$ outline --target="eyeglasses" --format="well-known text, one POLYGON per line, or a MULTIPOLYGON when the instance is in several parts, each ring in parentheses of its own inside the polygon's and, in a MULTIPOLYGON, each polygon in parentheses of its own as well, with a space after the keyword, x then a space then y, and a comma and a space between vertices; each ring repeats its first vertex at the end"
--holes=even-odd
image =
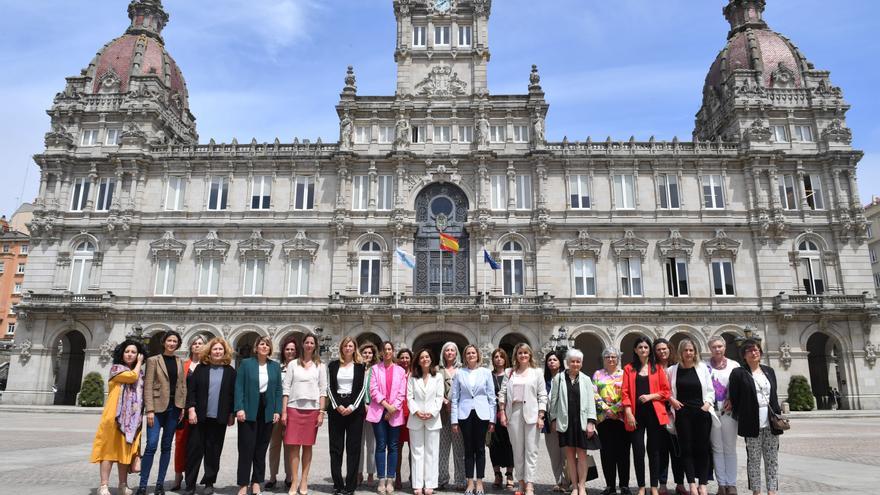
POLYGON ((746 348, 745 352, 752 353, 761 353, 761 349, 756 347, 752 347, 747 349, 746 348))

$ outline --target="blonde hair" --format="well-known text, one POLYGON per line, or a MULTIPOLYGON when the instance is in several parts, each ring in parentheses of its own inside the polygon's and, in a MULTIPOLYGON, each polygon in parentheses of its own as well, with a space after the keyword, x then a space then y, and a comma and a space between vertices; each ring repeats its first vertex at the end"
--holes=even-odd
POLYGON ((215 337, 209 340, 200 357, 200 364, 209 365, 213 364, 220 365, 228 365, 232 362, 233 350, 227 341, 221 337, 215 337), (211 351, 214 346, 220 344, 224 350, 224 354, 218 363, 212 363, 211 358, 211 351))
POLYGON ((344 361, 344 355, 342 350, 345 345, 350 342, 354 345, 354 352, 351 360, 355 363, 361 363, 362 359, 359 352, 356 340, 350 336, 345 336, 340 342, 338 347, 339 359, 340 361, 344 361))
POLYGON ((314 340, 315 344, 315 347, 313 351, 311 361, 316 365, 321 365, 320 350, 320 344, 317 336, 313 333, 307 333, 302 337, 300 345, 300 352, 297 358, 299 365, 302 366, 303 364, 304 348, 304 344, 306 340, 310 338, 314 340))
POLYGON ((680 364, 682 360, 682 352, 686 346, 690 345, 694 350, 694 363, 696 364, 700 359, 700 354, 695 343, 692 339, 688 338, 683 338, 678 344, 677 348, 677 352, 679 359, 680 364))
POLYGON ((530 358, 529 361, 529 368, 536 368, 538 367, 533 350, 528 344, 523 342, 516 345, 513 350, 512 366, 517 370, 519 370, 519 362, 517 356, 518 352, 522 349, 526 349, 529 353, 530 358))
MULTIPOLYGON (((482 358, 481 353, 478 347, 472 344, 468 344, 464 349, 462 353, 464 355, 466 355, 469 348, 470 350, 472 347, 475 351, 477 355, 477 367, 478 367, 482 365, 482 358)), ((465 362, 464 365, 468 367, 470 366, 465 362)))

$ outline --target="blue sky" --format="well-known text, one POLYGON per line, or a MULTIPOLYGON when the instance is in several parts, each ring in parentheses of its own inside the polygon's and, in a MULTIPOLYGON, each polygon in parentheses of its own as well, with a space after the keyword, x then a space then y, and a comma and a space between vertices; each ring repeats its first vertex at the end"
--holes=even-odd
MULTIPOLYGON (((550 108, 547 125, 547 139, 613 139, 690 138, 706 72, 725 42, 728 26, 720 11, 727 0, 494 0, 490 28, 491 59, 488 82, 492 93, 526 93, 530 65, 538 63, 550 108)), ((394 45, 395 25, 391 0, 163 0, 172 18, 164 33, 167 48, 184 71, 201 140, 231 141, 312 139, 334 140, 338 129, 335 109, 347 64, 355 65, 360 95, 392 95, 395 85, 394 45)), ((78 74, 102 45, 126 30, 128 0, 90 0, 86 3, 67 0, 0 0, 0 94, 4 95, 0 110, 0 165, 4 176, 0 212, 8 214, 37 194, 39 170, 30 156, 42 151, 52 97, 64 87, 64 77, 78 74)), ((828 70, 853 108, 847 116, 857 147, 867 152, 858 172, 863 203, 880 192, 880 132, 880 98, 874 92, 880 72, 877 63, 880 2, 861 0, 768 0, 765 18, 771 27, 793 40, 818 68, 828 70)))

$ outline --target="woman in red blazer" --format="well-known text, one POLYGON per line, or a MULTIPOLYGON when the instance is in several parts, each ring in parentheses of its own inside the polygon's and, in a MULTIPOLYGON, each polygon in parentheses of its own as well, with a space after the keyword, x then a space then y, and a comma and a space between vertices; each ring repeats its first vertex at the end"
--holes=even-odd
POLYGON ((670 386, 664 369, 656 363, 651 341, 646 337, 640 337, 634 342, 632 362, 625 366, 622 389, 622 405, 624 409, 626 430, 630 432, 635 472, 639 488, 638 495, 645 495, 644 465, 645 449, 645 435, 647 432, 647 449, 649 464, 651 495, 658 495, 658 469, 665 425, 669 422, 666 406, 666 402, 670 395, 670 386))

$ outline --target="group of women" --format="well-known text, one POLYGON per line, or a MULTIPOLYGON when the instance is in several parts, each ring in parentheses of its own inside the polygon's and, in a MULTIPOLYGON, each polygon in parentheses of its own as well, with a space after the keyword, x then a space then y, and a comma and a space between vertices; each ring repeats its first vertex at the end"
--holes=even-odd
POLYGON ((736 436, 746 437, 750 490, 761 493, 760 463, 763 456, 769 495, 777 490, 778 433, 771 419, 780 413, 773 370, 761 364, 761 344, 747 339, 741 347, 745 367, 725 357, 724 339, 710 339, 711 359, 702 362, 691 339, 682 339, 675 354, 666 340, 636 339, 630 364, 620 367, 621 354, 612 347, 602 351, 603 366, 590 377, 583 373, 583 354, 577 349, 546 354, 542 371, 529 344, 517 344, 510 356, 501 348, 493 350, 486 369, 479 348, 469 344, 461 352, 454 342, 445 343, 438 359, 429 348, 396 351, 392 342, 360 346, 349 336, 340 341, 337 359, 326 365, 320 359, 318 339, 312 334, 282 342, 280 362, 273 360, 273 343, 267 336, 256 339, 251 356, 232 368, 233 351, 223 338, 193 340, 187 361, 175 356, 182 338, 171 330, 162 336, 162 353, 145 359, 143 345, 130 339, 117 346, 110 373, 109 394, 93 447, 92 461, 101 463, 99 495, 107 495, 112 462, 118 464, 120 495, 129 495, 127 473, 141 471, 137 495, 146 494, 157 449, 160 453, 154 493, 162 495, 174 439, 175 488, 193 494, 197 482, 205 486, 204 493, 213 494, 227 428, 237 423, 239 495, 277 488, 282 456, 288 493, 307 495, 313 448, 319 426, 328 421, 330 468, 335 495, 351 495, 360 482, 377 483, 377 493, 389 495, 400 488, 401 446, 408 442, 411 483, 415 495, 432 495, 434 489, 463 488, 465 495, 485 495, 486 446, 494 469, 494 487, 515 488, 521 495, 533 495, 542 433, 553 473, 554 491, 586 495, 586 482, 598 475, 588 450, 599 450, 606 487, 602 495, 628 495, 631 451, 640 495, 646 495, 645 457, 647 453, 651 495, 665 493, 669 460, 679 495, 704 495, 713 464, 720 495, 736 495, 736 436), (141 455, 140 434, 145 417, 147 445, 141 455), (449 468, 450 450, 454 461, 452 477, 449 468), (267 452, 270 476, 265 484, 267 452))

